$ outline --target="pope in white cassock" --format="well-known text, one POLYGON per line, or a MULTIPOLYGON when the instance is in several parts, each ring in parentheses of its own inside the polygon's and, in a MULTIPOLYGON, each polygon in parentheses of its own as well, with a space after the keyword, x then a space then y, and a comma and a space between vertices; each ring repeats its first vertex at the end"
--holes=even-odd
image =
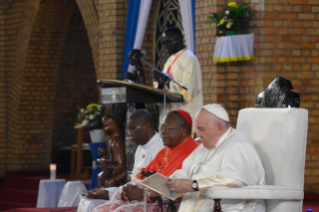
MULTIPOLYGON (((183 161, 182 169, 178 170, 171 176, 175 180, 165 183, 173 192, 182 193, 188 192, 184 196, 179 211, 182 212, 202 212, 213 211, 214 201, 211 199, 206 199, 206 190, 213 187, 225 187, 232 188, 243 187, 249 185, 261 185, 265 184, 265 173, 260 159, 255 149, 245 138, 240 132, 230 126, 228 114, 224 108, 217 104, 210 104, 204 106, 199 112, 195 119, 197 135, 203 143, 183 161)), ((221 200, 222 212, 265 212, 264 200, 249 200, 225 199, 221 200)), ((151 196, 156 196, 156 193, 151 192, 151 196)))
MULTIPOLYGON (((183 37, 181 32, 179 28, 175 27, 171 27, 166 30, 163 34, 163 38, 162 45, 170 56, 164 65, 163 72, 168 74, 174 79, 188 88, 185 90, 181 87, 173 82, 170 82, 168 91, 183 95, 184 103, 168 103, 166 113, 178 109, 182 109, 190 113, 192 119, 196 114, 196 113, 203 105, 202 83, 201 68, 199 62, 194 53, 187 49, 185 47, 183 43, 183 37)), ((160 120, 162 120, 165 115, 163 109, 163 103, 160 108, 160 120)), ((155 79, 157 79, 156 74, 155 75, 155 79)))
MULTIPOLYGON (((155 131, 151 114, 146 110, 140 109, 131 115, 128 125, 128 133, 131 137, 133 142, 139 145, 135 153, 135 157, 134 166, 132 172, 132 177, 138 174, 142 168, 146 167, 155 157, 157 154, 164 146, 162 139, 159 134, 155 131)), ((122 185, 121 187, 102 188, 102 189, 97 188, 88 192, 90 193, 94 192, 96 194, 90 194, 86 197, 82 197, 77 211, 80 212, 91 212, 99 205, 103 204, 113 196, 118 189, 122 189, 122 185)))

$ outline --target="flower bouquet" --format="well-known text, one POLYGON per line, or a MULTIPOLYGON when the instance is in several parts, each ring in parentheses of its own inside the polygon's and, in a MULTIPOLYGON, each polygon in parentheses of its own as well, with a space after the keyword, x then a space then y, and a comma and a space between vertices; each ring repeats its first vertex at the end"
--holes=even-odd
POLYGON ((217 36, 228 35, 235 34, 233 33, 228 33, 231 31, 236 31, 242 28, 248 21, 249 14, 246 6, 240 5, 239 7, 235 2, 231 2, 227 5, 229 9, 222 13, 210 13, 211 15, 207 17, 211 20, 207 23, 216 23, 217 25, 217 36))
POLYGON ((102 119, 105 115, 106 111, 106 109, 105 105, 98 103, 99 104, 94 103, 90 103, 85 109, 78 106, 77 107, 79 111, 79 114, 78 112, 76 123, 82 123, 74 128, 79 128, 83 127, 84 131, 85 132, 86 132, 97 129, 103 129, 102 119))

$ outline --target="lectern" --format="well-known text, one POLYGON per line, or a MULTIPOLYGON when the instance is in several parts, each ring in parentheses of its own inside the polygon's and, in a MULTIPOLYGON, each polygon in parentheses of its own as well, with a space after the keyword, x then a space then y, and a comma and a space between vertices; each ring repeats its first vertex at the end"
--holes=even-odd
MULTIPOLYGON (((163 103, 164 93, 162 90, 150 87, 150 86, 143 85, 129 82, 117 80, 102 79, 97 81, 97 83, 102 89, 102 103, 106 104, 125 103, 163 103)), ((171 92, 167 91, 167 102, 183 102, 183 98, 181 94, 171 92)))

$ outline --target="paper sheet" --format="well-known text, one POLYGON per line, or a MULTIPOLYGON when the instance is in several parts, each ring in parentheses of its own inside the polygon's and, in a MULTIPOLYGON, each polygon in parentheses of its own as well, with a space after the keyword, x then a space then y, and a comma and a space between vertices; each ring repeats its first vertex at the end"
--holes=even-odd
POLYGON ((168 177, 158 173, 156 173, 143 180, 141 180, 135 177, 134 178, 137 182, 150 189, 172 200, 174 200, 183 195, 185 194, 183 193, 173 193, 173 195, 174 196, 170 197, 170 192, 166 185, 167 180, 168 182, 168 177))

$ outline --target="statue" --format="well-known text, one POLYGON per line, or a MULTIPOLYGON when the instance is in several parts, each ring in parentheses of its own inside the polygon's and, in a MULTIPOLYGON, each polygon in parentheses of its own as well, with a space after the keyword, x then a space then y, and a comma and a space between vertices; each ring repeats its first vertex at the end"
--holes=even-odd
POLYGON ((275 78, 266 89, 259 94, 256 100, 255 107, 268 108, 294 107, 299 108, 300 104, 300 96, 298 92, 294 90, 292 84, 289 79, 281 76, 275 78))
POLYGON ((109 187, 117 187, 126 183, 126 178, 127 176, 125 164, 125 159, 124 144, 119 132, 119 129, 115 120, 112 116, 105 116, 102 122, 103 124, 105 136, 109 136, 111 138, 107 141, 106 141, 109 148, 108 159, 104 156, 101 160, 101 168, 102 172, 99 175, 98 179, 99 185, 106 188, 109 187))

